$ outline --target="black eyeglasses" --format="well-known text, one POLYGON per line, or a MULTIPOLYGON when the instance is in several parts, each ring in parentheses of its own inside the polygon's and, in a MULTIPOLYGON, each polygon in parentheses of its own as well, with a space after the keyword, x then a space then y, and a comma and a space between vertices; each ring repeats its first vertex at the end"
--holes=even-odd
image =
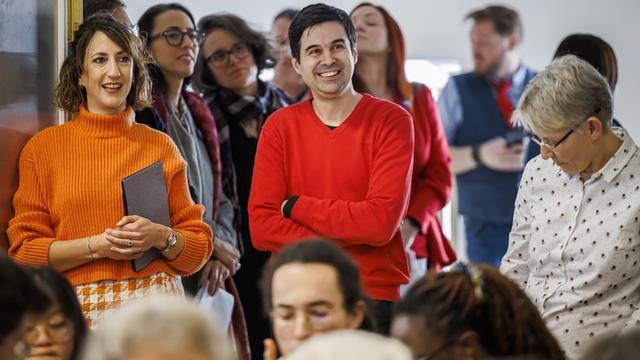
POLYGON ((206 59, 207 62, 211 64, 215 67, 223 67, 229 64, 230 55, 234 55, 237 59, 241 59, 246 57, 251 54, 249 47, 243 43, 237 43, 232 46, 230 50, 220 50, 216 51, 208 57, 206 59))
POLYGON ((577 128, 578 127, 576 127, 567 132, 561 139, 554 144, 552 145, 548 144, 544 142, 536 135, 535 134, 531 136, 532 141, 536 143, 538 145, 542 147, 545 147, 547 150, 552 151, 557 147, 571 135, 577 128))
POLYGON ((591 117, 600 114, 600 108, 597 108, 592 114, 586 117, 576 126, 570 130, 559 140, 555 144, 551 145, 544 142, 535 134, 531 136, 532 141, 538 145, 545 148, 550 151, 552 151, 560 145, 564 141, 587 120, 591 117))
POLYGON ((196 30, 192 29, 187 30, 183 32, 177 29, 170 29, 157 34, 150 37, 151 41, 155 39, 163 36, 169 45, 177 47, 182 46, 185 36, 189 37, 192 43, 199 44, 203 37, 202 33, 196 30))

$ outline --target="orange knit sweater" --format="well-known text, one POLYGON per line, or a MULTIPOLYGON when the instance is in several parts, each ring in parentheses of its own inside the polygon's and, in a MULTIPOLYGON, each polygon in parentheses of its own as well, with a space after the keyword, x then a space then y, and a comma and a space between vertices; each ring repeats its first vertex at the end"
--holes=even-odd
POLYGON ((202 221, 203 207, 193 203, 188 190, 185 163, 171 139, 165 134, 134 122, 132 108, 118 115, 101 115, 90 113, 82 107, 77 118, 63 125, 45 129, 33 137, 24 147, 19 161, 20 181, 14 200, 15 216, 9 223, 8 233, 10 244, 9 254, 18 262, 28 264, 49 264, 49 248, 52 242, 82 238, 102 233, 107 228, 114 228, 117 221, 125 215, 120 180, 157 161, 162 159, 169 200, 172 228, 184 236, 185 244, 179 256, 172 261, 158 259, 138 273, 134 272, 130 261, 103 258, 66 271, 66 275, 74 286, 101 280, 119 280, 131 278, 143 278, 158 272, 182 275, 194 273, 203 265, 212 253, 212 230, 202 221))

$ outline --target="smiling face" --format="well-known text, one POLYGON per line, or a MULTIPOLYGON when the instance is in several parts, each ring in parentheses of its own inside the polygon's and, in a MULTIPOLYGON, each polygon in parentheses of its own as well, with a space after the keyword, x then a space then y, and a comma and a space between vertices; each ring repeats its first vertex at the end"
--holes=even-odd
POLYGON ((84 61, 83 70, 79 82, 86 89, 87 111, 98 114, 118 114, 126 109, 126 99, 131 89, 134 65, 131 55, 127 53, 102 32, 95 32, 87 48, 84 61))
POLYGON ((382 14, 379 10, 372 6, 361 6, 352 12, 351 18, 355 28, 357 37, 357 49, 360 56, 384 54, 389 53, 389 48, 388 31, 382 14))
POLYGON ((207 62, 208 69, 218 85, 223 88, 227 89, 239 94, 244 94, 249 88, 256 88, 258 72, 256 63, 249 47, 249 54, 245 56, 241 56, 228 52, 243 46, 242 41, 232 33, 224 29, 217 29, 209 33, 205 38, 203 44, 203 54, 206 60, 215 54, 221 56, 225 51, 228 58, 226 63, 221 66, 215 66, 211 60, 207 62))
POLYGON ((304 81, 313 93, 314 97, 333 98, 338 97, 352 89, 352 77, 357 57, 356 52, 352 52, 348 37, 342 25, 335 21, 328 21, 305 29, 300 40, 300 60, 293 59, 295 71, 301 75, 304 81))
POLYGON ((297 347, 300 343, 313 335, 339 329, 355 329, 363 322, 364 311, 359 305, 352 314, 346 311, 344 297, 338 285, 338 275, 333 267, 325 264, 315 263, 290 263, 280 267, 274 272, 272 282, 272 300, 273 308, 271 316, 276 340, 283 355, 287 355, 297 347))
MULTIPOLYGON (((174 46, 169 44, 164 36, 159 36, 151 41, 149 48, 152 55, 161 70, 163 75, 167 80, 172 79, 181 80, 193 74, 195 63, 199 48, 198 42, 193 40, 188 36, 184 36, 182 43, 178 46, 174 46)), ((168 30, 177 30, 181 32, 194 31, 195 27, 188 15, 179 10, 168 10, 156 16, 154 20, 154 24, 151 36, 154 36, 168 30)))

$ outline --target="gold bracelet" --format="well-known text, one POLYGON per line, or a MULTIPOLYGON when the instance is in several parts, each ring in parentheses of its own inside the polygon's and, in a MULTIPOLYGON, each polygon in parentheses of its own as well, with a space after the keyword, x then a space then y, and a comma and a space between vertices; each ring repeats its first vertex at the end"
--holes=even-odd
POLYGON ((94 254, 91 247, 91 241, 92 237, 89 237, 87 240, 87 247, 92 261, 95 260, 94 254))

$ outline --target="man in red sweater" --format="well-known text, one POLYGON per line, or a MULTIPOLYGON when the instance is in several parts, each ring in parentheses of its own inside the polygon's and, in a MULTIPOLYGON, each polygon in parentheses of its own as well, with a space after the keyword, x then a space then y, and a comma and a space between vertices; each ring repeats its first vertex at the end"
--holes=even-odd
POLYGON ((342 10, 323 4, 306 6, 294 19, 288 31, 294 67, 312 92, 312 98, 280 110, 271 115, 262 128, 256 155, 249 206, 250 229, 254 246, 260 250, 276 252, 286 245, 307 238, 323 236, 331 239, 351 255, 359 265, 366 292, 374 301, 374 310, 381 332, 388 332, 392 304, 399 296, 399 286, 408 282, 408 269, 399 227, 407 208, 412 169, 414 136, 411 117, 403 108, 391 102, 355 92, 351 81, 357 56, 355 48, 355 30, 348 15, 342 10))

